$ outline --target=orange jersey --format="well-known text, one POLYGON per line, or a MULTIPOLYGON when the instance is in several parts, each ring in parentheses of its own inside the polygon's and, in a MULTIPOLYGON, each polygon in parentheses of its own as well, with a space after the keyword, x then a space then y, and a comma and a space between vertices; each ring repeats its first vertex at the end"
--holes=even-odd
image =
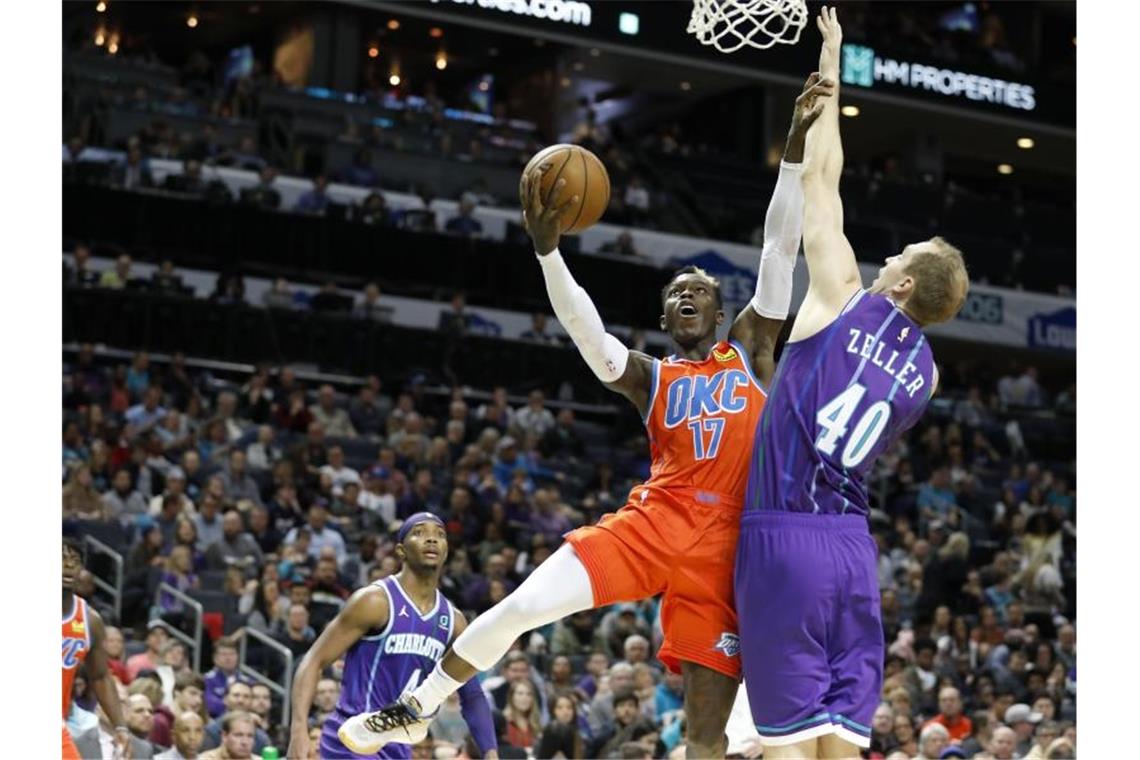
POLYGON ((717 504, 723 495, 727 506, 742 506, 750 465, 754 438, 767 395, 752 371, 748 355, 740 344, 734 341, 720 341, 713 347, 708 357, 700 361, 671 358, 655 361, 646 424, 649 434, 652 461, 650 478, 644 486, 678 490, 695 490, 697 499, 717 504))
POLYGON ((62 626, 63 639, 62 644, 62 714, 65 722, 69 713, 74 680, 76 674, 82 667, 91 647, 91 638, 86 601, 77 595, 73 595, 74 604, 71 615, 63 619, 62 626))

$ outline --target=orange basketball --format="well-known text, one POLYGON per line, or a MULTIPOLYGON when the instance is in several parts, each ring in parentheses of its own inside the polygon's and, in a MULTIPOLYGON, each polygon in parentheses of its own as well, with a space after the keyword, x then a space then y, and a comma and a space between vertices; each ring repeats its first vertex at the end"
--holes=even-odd
POLYGON ((558 203, 577 195, 579 199, 578 203, 570 205, 562 215, 563 235, 581 232, 596 223, 608 207, 610 196, 610 184, 607 172, 603 164, 591 151, 575 145, 565 144, 556 144, 543 149, 532 157, 524 170, 523 177, 527 176, 535 167, 547 162, 551 166, 542 177, 541 188, 541 198, 544 206, 558 203), (565 179, 565 185, 556 198, 553 188, 558 179, 565 179))

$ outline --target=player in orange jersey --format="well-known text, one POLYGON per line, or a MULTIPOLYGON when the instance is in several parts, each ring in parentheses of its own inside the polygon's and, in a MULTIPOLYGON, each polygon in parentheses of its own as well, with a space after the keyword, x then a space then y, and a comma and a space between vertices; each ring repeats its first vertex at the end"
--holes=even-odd
POLYGON ((689 757, 724 757, 724 728, 738 689, 741 668, 733 594, 734 557, 754 435, 775 368, 774 347, 791 302, 792 276, 802 230, 803 198, 799 185, 805 133, 834 87, 813 74, 797 101, 777 184, 765 221, 765 237, 756 294, 731 325, 727 340, 718 341, 716 332, 725 319, 718 282, 696 266, 679 270, 663 290, 660 324, 677 346, 677 353, 663 361, 628 349, 607 331, 586 292, 573 280, 558 250, 561 211, 578 199, 563 197, 564 179, 557 180, 548 198, 540 198, 541 165, 522 181, 524 220, 535 247, 555 313, 598 379, 633 402, 648 428, 652 459, 650 480, 632 490, 628 503, 596 524, 569 533, 567 542, 533 572, 515 592, 470 624, 419 688, 377 712, 350 719, 345 726, 359 746, 378 749, 387 742, 414 743, 424 736, 436 707, 478 671, 490 669, 521 634, 581 610, 663 594, 662 623, 666 639, 658 656, 671 671, 684 673, 689 757))
POLYGON ((103 646, 104 627, 102 619, 98 612, 74 592, 74 585, 83 567, 83 546, 77 540, 64 537, 62 553, 62 718, 64 722, 62 730, 62 757, 66 760, 79 760, 80 756, 65 724, 71 708, 73 683, 76 674, 86 663, 86 676, 95 692, 98 702, 115 728, 114 739, 121 752, 129 752, 130 733, 124 721, 117 689, 107 665, 107 658, 103 646))

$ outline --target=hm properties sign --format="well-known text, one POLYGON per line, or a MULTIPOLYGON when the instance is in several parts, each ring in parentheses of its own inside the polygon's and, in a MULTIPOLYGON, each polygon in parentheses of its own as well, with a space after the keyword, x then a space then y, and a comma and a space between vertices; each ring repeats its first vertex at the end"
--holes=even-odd
POLYGON ((843 48, 841 81, 845 84, 868 88, 880 83, 913 88, 950 97, 985 102, 1017 110, 1033 111, 1037 105, 1033 86, 911 62, 877 56, 871 47, 844 43, 843 48))

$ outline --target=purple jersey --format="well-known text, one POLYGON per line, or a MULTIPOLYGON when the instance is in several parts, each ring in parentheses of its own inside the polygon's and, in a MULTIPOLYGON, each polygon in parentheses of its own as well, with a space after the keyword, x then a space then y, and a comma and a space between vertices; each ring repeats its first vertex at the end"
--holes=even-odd
POLYGON ((367 757, 383 759, 392 758, 412 758, 411 746, 394 743, 383 746, 375 756, 363 756, 352 753, 338 739, 337 730, 351 716, 374 711, 393 702, 401 695, 418 687, 442 657, 453 636, 455 612, 451 602, 437 590, 434 607, 427 613, 421 614, 394 575, 371 584, 387 594, 389 605, 389 620, 382 630, 371 631, 356 642, 346 653, 341 692, 336 708, 325 721, 319 747, 320 757, 332 760, 367 757))
POLYGON ((934 384, 934 362, 931 350, 919 326, 886 297, 859 290, 831 324, 811 337, 786 344, 755 439, 754 454, 746 495, 745 509, 828 514, 869 514, 869 505, 864 478, 876 459, 919 419, 929 400, 934 384))

